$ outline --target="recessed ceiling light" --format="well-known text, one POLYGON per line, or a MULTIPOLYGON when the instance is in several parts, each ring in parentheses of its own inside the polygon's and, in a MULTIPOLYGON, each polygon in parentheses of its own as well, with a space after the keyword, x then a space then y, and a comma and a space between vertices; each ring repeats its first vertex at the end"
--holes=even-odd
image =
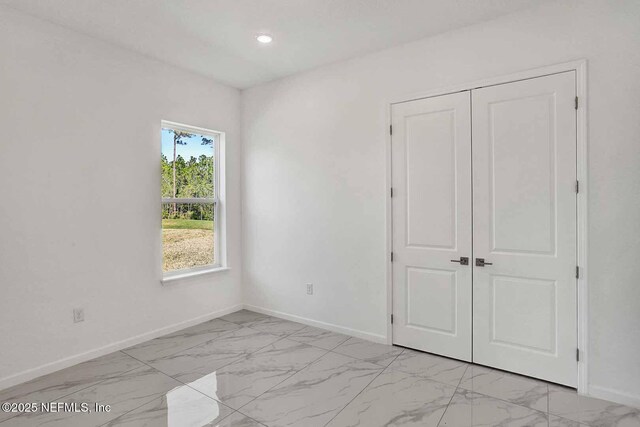
POLYGON ((273 41, 273 37, 269 35, 265 34, 260 34, 256 36, 256 40, 261 43, 263 44, 267 44, 272 42, 273 41))

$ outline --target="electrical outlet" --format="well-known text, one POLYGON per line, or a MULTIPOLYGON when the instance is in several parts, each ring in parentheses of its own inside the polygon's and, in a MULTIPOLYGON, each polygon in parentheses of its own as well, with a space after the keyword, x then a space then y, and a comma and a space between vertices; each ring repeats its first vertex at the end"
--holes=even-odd
POLYGON ((313 295, 313 284, 309 283, 305 285, 307 286, 307 294, 309 295, 313 295))
POLYGON ((74 308, 73 311, 73 315, 74 323, 83 322, 84 320, 84 309, 82 308, 74 308))

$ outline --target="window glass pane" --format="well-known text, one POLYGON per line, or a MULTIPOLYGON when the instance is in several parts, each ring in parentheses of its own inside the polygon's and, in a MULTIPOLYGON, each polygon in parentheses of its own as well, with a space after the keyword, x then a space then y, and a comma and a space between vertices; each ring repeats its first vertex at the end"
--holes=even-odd
POLYGON ((178 270, 215 264, 214 243, 214 204, 208 203, 167 203, 162 205, 163 266, 163 272, 178 270))
POLYGON ((189 133, 167 128, 162 128, 162 157, 161 161, 162 169, 162 197, 172 198, 214 197, 214 155, 217 136, 202 135, 195 133, 189 133))

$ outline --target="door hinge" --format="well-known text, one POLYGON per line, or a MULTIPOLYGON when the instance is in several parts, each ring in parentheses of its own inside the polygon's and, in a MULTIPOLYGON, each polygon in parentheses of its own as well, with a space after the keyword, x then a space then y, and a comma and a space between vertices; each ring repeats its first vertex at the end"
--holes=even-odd
POLYGON ((392 251, 391 254, 390 259, 392 263, 394 260, 394 254, 392 251))
POLYGON ((580 352, 578 348, 576 350, 576 361, 580 361, 580 352))
POLYGON ((393 314, 391 314, 391 324, 393 324, 393 319, 394 321, 393 317, 393 314))
POLYGON ((578 110, 579 100, 577 96, 575 98, 575 109, 578 110))
POLYGON ((392 134, 392 126, 391 124, 389 128, 390 134, 391 136, 392 134))
POLYGON ((579 193, 579 181, 576 181, 576 183, 575 187, 576 193, 579 193))
POLYGON ((579 276, 579 266, 576 266, 576 277, 578 280, 579 276))
POLYGON ((391 186, 390 191, 390 197, 393 198, 393 189, 391 186))

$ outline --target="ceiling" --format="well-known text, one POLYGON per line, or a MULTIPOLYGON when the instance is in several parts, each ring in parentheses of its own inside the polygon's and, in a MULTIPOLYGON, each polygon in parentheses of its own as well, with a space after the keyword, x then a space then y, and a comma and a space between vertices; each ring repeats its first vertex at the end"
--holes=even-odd
POLYGON ((0 4, 55 23, 215 79, 233 87, 244 88, 316 67, 491 19, 533 6, 545 0, 55 0, 0 0, 0 4), (255 39, 256 34, 264 32, 273 35, 274 41, 269 45, 260 45, 255 39))

